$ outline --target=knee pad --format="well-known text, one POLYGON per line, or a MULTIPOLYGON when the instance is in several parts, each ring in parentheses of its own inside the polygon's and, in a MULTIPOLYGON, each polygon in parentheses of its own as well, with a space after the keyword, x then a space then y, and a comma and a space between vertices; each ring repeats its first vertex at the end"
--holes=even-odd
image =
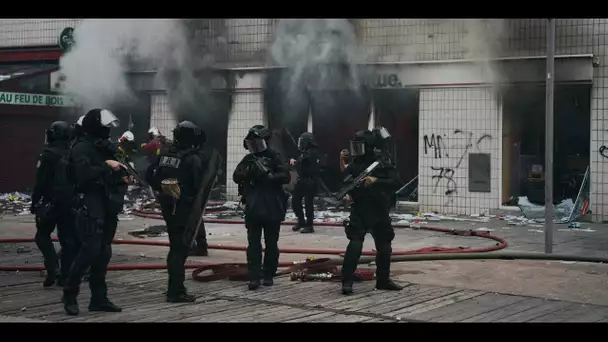
POLYGON ((345 232, 348 239, 352 242, 358 242, 362 244, 364 240, 366 232, 365 229, 356 225, 350 223, 346 225, 345 226, 345 232))

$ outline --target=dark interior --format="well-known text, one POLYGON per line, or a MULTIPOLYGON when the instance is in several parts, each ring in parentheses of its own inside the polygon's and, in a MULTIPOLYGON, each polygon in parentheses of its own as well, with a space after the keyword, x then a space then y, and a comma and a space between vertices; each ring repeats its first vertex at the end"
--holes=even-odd
MULTIPOLYGON (((544 205, 545 131, 545 85, 521 85, 511 87, 505 91, 503 103, 503 189, 502 200, 506 205, 519 196, 527 196, 530 202, 544 205)), ((583 179, 585 171, 590 161, 590 144, 591 84, 555 84, 554 123, 554 196, 553 200, 556 204, 567 197, 575 200, 583 179)))
POLYGON ((222 173, 218 178, 218 185, 226 185, 226 179, 227 140, 228 132, 228 125, 232 103, 232 97, 230 92, 226 91, 213 91, 202 95, 195 103, 185 103, 179 106, 176 110, 177 122, 187 120, 191 121, 203 129, 206 135, 206 140, 205 147, 209 149, 215 149, 219 152, 223 159, 222 168, 222 173))
POLYGON ((349 149, 349 139, 359 130, 367 130, 370 114, 370 95, 363 92, 358 93, 348 90, 324 90, 311 92, 311 106, 313 125, 313 132, 322 152, 327 155, 327 168, 324 176, 324 180, 329 189, 333 191, 340 189, 342 181, 342 174, 339 167, 339 154, 342 149, 349 149))
MULTIPOLYGON (((398 170, 403 185, 418 176, 418 161, 419 93, 419 89, 383 89, 373 91, 375 111, 375 124, 386 127, 393 137, 393 158, 398 170)), ((412 185, 398 196, 405 200, 416 201, 417 197, 415 189, 417 188, 417 182, 412 182, 412 185), (413 198, 408 198, 411 193, 413 198)))

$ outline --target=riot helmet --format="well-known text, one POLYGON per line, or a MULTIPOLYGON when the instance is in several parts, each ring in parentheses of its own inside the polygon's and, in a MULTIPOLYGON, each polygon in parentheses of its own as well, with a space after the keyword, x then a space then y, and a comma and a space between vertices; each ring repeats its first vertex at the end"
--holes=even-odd
POLYGON ((350 143, 350 155, 353 157, 358 157, 366 155, 373 153, 373 144, 374 136, 372 132, 368 130, 362 130, 355 133, 355 135, 351 138, 350 143))
POLYGON ((190 121, 181 121, 176 127, 173 131, 174 138, 175 142, 178 146, 186 147, 190 147, 197 146, 199 142, 200 136, 200 131, 199 127, 190 121))
POLYGON ((316 146, 316 142, 315 142, 313 134, 309 132, 303 132, 298 139, 298 150, 302 152, 310 149, 316 146))
POLYGON ((377 127, 373 129, 374 136, 376 141, 376 146, 383 149, 392 138, 391 134, 389 132, 386 128, 381 126, 377 126, 377 127))
POLYGON ((392 136, 386 128, 381 126, 377 126, 379 127, 374 128, 372 132, 374 133, 374 145, 377 150, 376 153, 379 155, 383 155, 387 156, 392 159, 394 155, 394 148, 392 142, 393 140, 392 136))
POLYGON ((131 131, 127 131, 123 133, 119 140, 120 143, 130 142, 134 142, 135 138, 133 133, 131 131))
POLYGON ((93 109, 86 114, 82 121, 82 128, 84 132, 88 135, 93 137, 98 138, 106 139, 110 137, 111 128, 119 126, 120 122, 116 116, 110 111, 105 109, 93 109))
POLYGON ((67 122, 63 121, 54 121, 46 131, 46 139, 47 143, 50 143, 58 141, 66 141, 66 142, 70 140, 72 136, 72 130, 67 122))
POLYGON ((203 147, 206 141, 206 136, 205 132, 201 129, 200 128, 196 138, 197 142, 197 147, 203 147))
POLYGON ((252 153, 258 153, 266 151, 268 148, 268 141, 271 136, 269 130, 265 126, 261 125, 255 125, 249 130, 247 135, 244 140, 244 148, 248 150, 252 153))
POLYGON ((159 129, 155 127, 153 127, 148 130, 148 139, 149 141, 153 140, 157 138, 161 135, 159 129))

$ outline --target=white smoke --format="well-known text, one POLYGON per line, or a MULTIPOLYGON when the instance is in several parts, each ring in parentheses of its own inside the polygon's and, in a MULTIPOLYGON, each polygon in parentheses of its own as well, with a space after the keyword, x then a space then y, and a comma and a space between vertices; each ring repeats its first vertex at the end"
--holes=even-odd
POLYGON ((273 41, 269 49, 269 63, 287 68, 283 78, 282 86, 286 88, 288 99, 299 94, 298 89, 303 86, 320 90, 346 86, 352 89, 358 89, 360 85, 360 78, 358 69, 355 65, 360 60, 355 27, 349 19, 281 19, 278 23, 273 41))
POLYGON ((133 65, 148 65, 154 67, 161 67, 165 64, 183 60, 184 49, 182 27, 178 20, 168 19, 123 20, 117 19, 86 19, 75 29, 74 34, 75 45, 72 50, 61 58, 60 64, 61 70, 66 75, 65 92, 72 95, 82 106, 85 111, 94 108, 102 108, 134 100, 134 96, 126 74, 133 65))

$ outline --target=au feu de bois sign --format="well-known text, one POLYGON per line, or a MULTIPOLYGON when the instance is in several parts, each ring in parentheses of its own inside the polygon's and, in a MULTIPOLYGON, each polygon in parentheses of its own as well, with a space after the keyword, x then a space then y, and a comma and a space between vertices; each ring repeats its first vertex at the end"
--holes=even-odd
POLYGON ((21 93, 5 92, 0 92, 0 104, 15 105, 43 106, 60 107, 72 107, 77 105, 72 98, 66 96, 60 95, 32 94, 21 93))

